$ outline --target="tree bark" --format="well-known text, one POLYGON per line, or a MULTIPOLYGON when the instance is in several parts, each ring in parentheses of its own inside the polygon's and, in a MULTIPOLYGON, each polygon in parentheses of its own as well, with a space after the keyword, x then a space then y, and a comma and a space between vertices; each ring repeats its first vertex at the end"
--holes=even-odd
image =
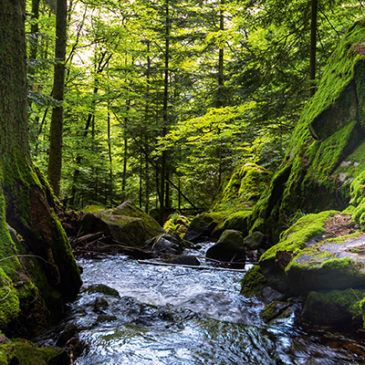
MULTIPOLYGON (((169 0, 165 0, 165 44, 164 67, 164 91, 163 98, 162 121, 162 137, 166 136, 168 125, 168 109, 169 87, 169 79, 170 39, 170 17, 169 0)), ((168 176, 168 172, 167 159, 168 161, 167 151, 163 150, 161 158, 161 167, 160 190, 160 220, 162 221, 166 204, 169 200, 169 197, 164 194, 169 192, 165 190, 166 184, 166 177, 168 176)))
POLYGON ((112 148, 111 135, 111 125, 110 110, 110 106, 108 102, 107 126, 107 135, 108 147, 109 167, 109 195, 109 201, 111 208, 113 205, 113 194, 114 190, 113 171, 112 148))
POLYGON ((310 87, 310 95, 313 96, 316 90, 315 84, 316 74, 316 52, 317 48, 316 44, 317 38, 317 24, 318 4, 318 0, 311 0, 311 28, 310 55, 310 74, 309 76, 311 84, 310 87))
MULTIPOLYGON (((3 0, 0 15, 0 216, 1 258, 11 255, 12 260, 5 260, 0 269, 0 276, 9 268, 8 277, 20 288, 10 288, 13 297, 22 291, 18 299, 23 310, 42 310, 43 306, 37 306, 40 300, 40 292, 45 303, 54 311, 62 301, 59 295, 60 292, 66 300, 75 298, 81 283, 80 275, 72 254, 68 240, 54 212, 56 206, 41 174, 32 167, 30 156, 27 111, 26 54, 24 21, 25 15, 25 0, 3 0), (30 265, 22 264, 15 256, 21 252, 41 258, 42 262, 36 260, 30 265), (8 224, 23 238, 23 243, 17 243, 15 238, 10 238, 8 224), (41 285, 37 288, 39 278, 43 278, 41 285), (31 288, 29 283, 34 280, 35 287, 31 288), (53 296, 57 290, 59 296, 53 296), (21 279, 22 287, 18 285, 21 279)), ((24 314, 24 326, 31 318, 24 314)), ((0 320, 0 328, 4 326, 4 321, 0 320)), ((6 298, 0 302, 0 307, 6 298)))
POLYGON ((54 78, 53 97, 60 104, 53 108, 50 131, 50 147, 48 167, 48 175, 51 186, 58 197, 60 193, 60 189, 62 162, 62 150, 63 128, 63 122, 64 114, 63 110, 65 71, 66 50, 67 16, 67 0, 57 0, 56 25, 56 38, 55 59, 54 78))
MULTIPOLYGON (((218 91, 216 107, 221 108, 224 104, 224 49, 221 43, 219 47, 218 64, 218 91)), ((221 0, 220 2, 219 19, 219 29, 220 31, 224 31, 224 10, 225 0, 221 0)))

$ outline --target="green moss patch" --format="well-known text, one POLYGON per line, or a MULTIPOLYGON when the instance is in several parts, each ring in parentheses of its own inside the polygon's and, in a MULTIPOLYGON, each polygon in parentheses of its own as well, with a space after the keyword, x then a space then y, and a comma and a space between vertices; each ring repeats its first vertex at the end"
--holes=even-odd
POLYGON ((241 294, 246 295, 244 296, 249 297, 260 296, 263 288, 267 285, 265 277, 262 272, 260 266, 256 265, 255 265, 246 273, 241 282, 241 294))
POLYGON ((308 294, 303 310, 303 318, 308 321, 316 324, 346 327, 352 326, 355 327, 362 327, 362 310, 361 303, 365 295, 365 291, 353 289, 352 288, 347 290, 317 291, 313 291, 308 294))
POLYGON ((279 251, 285 251, 292 252, 294 255, 306 247, 306 246, 310 240, 316 237, 321 237, 321 235, 325 233, 324 225, 327 220, 339 212, 335 211, 326 211, 318 214, 310 214, 301 218, 293 225, 289 229, 282 233, 282 238, 280 242, 269 249, 261 256, 260 261, 271 260, 275 259, 276 253, 279 251))
POLYGON ((0 345, 0 363, 5 365, 9 364, 30 365, 46 365, 50 363, 61 364, 68 364, 70 360, 69 357, 62 348, 41 348, 37 347, 28 341, 24 340, 16 340, 11 343, 0 345))

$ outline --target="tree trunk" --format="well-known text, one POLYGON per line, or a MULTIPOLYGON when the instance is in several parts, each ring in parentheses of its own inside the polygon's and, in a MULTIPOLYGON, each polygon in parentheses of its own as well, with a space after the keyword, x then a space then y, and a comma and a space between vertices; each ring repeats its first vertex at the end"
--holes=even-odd
MULTIPOLYGON (((220 108, 224 106, 224 48, 222 44, 219 45, 218 66, 218 84, 217 97, 216 108, 220 108)), ((224 10, 225 0, 221 0, 220 2, 219 19, 219 29, 220 31, 224 31, 224 10)))
MULTIPOLYGON (((30 60, 31 62, 37 59, 38 50, 39 28, 38 22, 39 18, 39 6, 40 0, 32 0, 32 4, 31 25, 31 32, 30 53, 30 60)), ((32 69, 32 67, 29 68, 32 69)))
POLYGON ((27 313, 23 313, 23 326, 42 327, 49 318, 45 311, 44 302, 53 311, 60 309, 62 302, 59 293, 66 299, 74 299, 81 284, 79 272, 73 257, 68 240, 54 212, 55 204, 43 178, 32 166, 30 158, 27 112, 26 61, 25 28, 24 30, 25 0, 3 0, 0 15, 0 216, 1 258, 10 257, 3 261, 0 270, 0 286, 4 289, 9 288, 9 294, 0 301, 0 328, 4 329, 9 321, 21 315, 20 308, 27 313), (8 224, 22 236, 23 242, 16 242, 16 234, 10 238, 8 224), (19 259, 14 256, 20 254, 35 255, 40 258, 19 259), (31 323, 35 316, 38 321, 31 323), (11 282, 18 284, 13 286, 11 282))
POLYGON ((316 52, 317 48, 316 44, 317 26, 318 1, 319 0, 311 0, 311 31, 310 54, 310 83, 311 81, 310 90, 310 95, 313 96, 316 90, 315 84, 316 74, 316 52))
POLYGON ((51 186, 58 197, 60 193, 61 172, 62 164, 62 148, 63 126, 63 108, 64 90, 65 70, 66 48, 67 18, 67 0, 57 0, 56 25, 56 40, 55 57, 54 80, 53 95, 54 99, 58 101, 59 105, 53 108, 50 131, 50 147, 48 167, 48 175, 51 186))
MULTIPOLYGON (((162 137, 166 136, 168 124, 168 107, 169 85, 169 61, 170 53, 169 55, 170 41, 170 23, 169 0, 165 0, 165 49, 164 72, 164 93, 163 98, 162 121, 162 137)), ((166 203, 165 191, 166 177, 168 173, 167 160, 168 160, 167 151, 162 151, 161 164, 160 192, 160 221, 162 222, 163 217, 166 203)))
POLYGON ((113 174, 112 153, 111 131, 111 129, 110 106, 108 102, 107 126, 107 135, 108 147, 109 167, 109 190, 108 194, 109 196, 109 201, 111 208, 113 205, 113 195, 114 187, 113 174))

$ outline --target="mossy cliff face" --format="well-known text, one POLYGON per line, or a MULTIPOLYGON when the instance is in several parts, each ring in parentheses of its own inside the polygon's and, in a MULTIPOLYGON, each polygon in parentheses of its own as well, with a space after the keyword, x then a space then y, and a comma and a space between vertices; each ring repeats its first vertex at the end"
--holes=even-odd
POLYGON ((351 201, 350 190, 351 183, 361 175, 365 168, 365 38, 365 22, 359 22, 350 28, 329 60, 322 79, 316 93, 305 109, 295 130, 285 159, 278 172, 274 175, 269 188, 263 195, 256 206, 251 225, 251 231, 258 230, 264 230, 276 240, 282 230, 289 226, 298 211, 302 213, 312 213, 330 209, 344 209, 351 201))

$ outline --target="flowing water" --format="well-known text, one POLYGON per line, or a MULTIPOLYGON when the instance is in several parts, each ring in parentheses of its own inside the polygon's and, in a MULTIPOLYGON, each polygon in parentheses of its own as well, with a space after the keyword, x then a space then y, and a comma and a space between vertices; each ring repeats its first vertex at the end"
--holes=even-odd
MULTIPOLYGON (((341 334, 322 331, 308 333, 294 324, 294 314, 266 325, 260 318, 259 313, 264 304, 256 300, 246 298, 239 294, 242 273, 224 271, 196 270, 179 266, 172 267, 145 265, 123 256, 116 256, 95 260, 82 259, 78 262, 83 268, 84 287, 99 284, 104 284, 119 291, 120 297, 83 290, 78 299, 71 307, 65 321, 76 324, 80 329, 80 338, 88 344, 88 349, 74 362, 79 365, 104 364, 161 365, 230 364, 365 364, 365 343, 345 336, 341 334)), ((55 330, 43 336, 43 344, 51 344, 51 340, 45 341, 44 337, 56 337, 55 330)))

